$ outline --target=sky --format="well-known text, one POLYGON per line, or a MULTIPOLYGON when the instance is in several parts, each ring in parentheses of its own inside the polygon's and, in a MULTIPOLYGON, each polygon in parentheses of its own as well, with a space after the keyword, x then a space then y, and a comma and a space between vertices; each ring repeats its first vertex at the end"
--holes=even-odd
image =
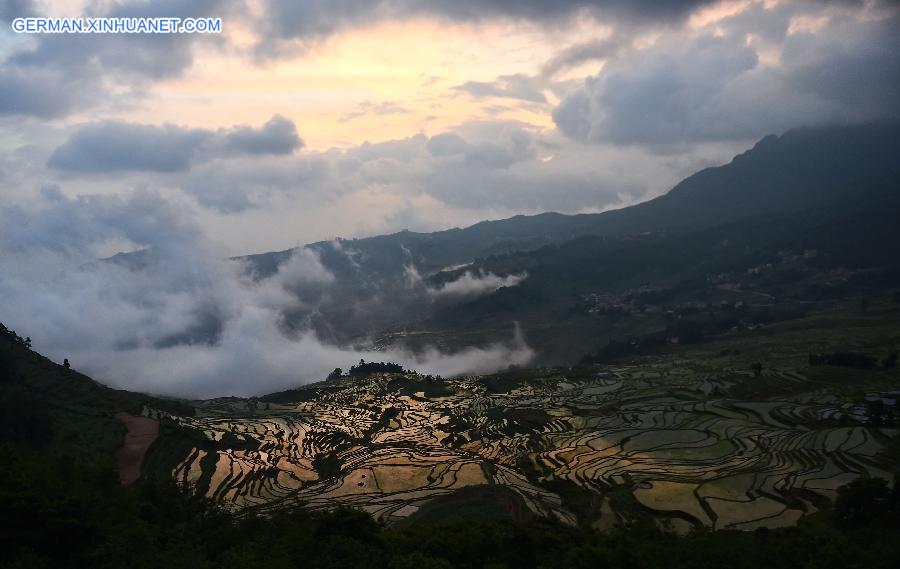
MULTIPOLYGON (((69 282, 73 270, 103 256, 150 247, 171 252, 171 262, 191 267, 199 281, 171 271, 159 286, 173 294, 159 300, 177 314, 178 303, 221 294, 223 304, 251 305, 238 287, 211 294, 208 284, 224 270, 207 259, 288 248, 314 241, 374 235, 404 230, 431 231, 520 214, 596 212, 632 204, 661 194, 698 169, 727 162, 763 136, 802 126, 895 120, 900 112, 900 7, 894 1, 725 0, 232 0, 160 1, 0 0, 0 267, 0 290, 7 298, 0 320, 36 325, 52 354, 75 350, 57 336, 84 334, 79 316, 61 307, 74 301, 60 283, 83 292, 82 312, 122 292, 109 284, 127 277, 92 273, 90 281, 69 282), (12 33, 10 21, 25 16, 158 16, 222 18, 221 35, 33 35, 12 33)), ((144 325, 147 314, 135 311, 133 321, 121 316, 142 303, 125 299, 109 324, 114 335, 91 340, 109 352, 125 350, 111 338, 125 328, 144 325)))

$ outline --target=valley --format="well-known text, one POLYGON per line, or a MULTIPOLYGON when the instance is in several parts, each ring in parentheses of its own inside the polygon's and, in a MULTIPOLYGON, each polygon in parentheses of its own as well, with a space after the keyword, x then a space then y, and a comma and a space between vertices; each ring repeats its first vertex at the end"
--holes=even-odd
POLYGON ((173 478, 240 512, 266 513, 278 509, 352 507, 366 511, 387 525, 428 517, 460 489, 488 485, 503 488, 479 498, 481 510, 499 509, 510 517, 547 516, 565 524, 609 528, 647 518, 672 531, 686 532, 699 527, 748 530, 791 525, 835 500, 837 488, 859 477, 893 478, 880 453, 898 433, 897 423, 872 416, 872 402, 885 400, 893 414, 900 391, 900 373, 889 365, 870 368, 810 365, 810 356, 831 349, 838 342, 883 360, 900 341, 900 314, 887 298, 860 315, 855 303, 835 306, 828 312, 788 322, 721 334, 700 345, 664 348, 651 355, 629 356, 614 364, 514 370, 492 375, 442 379, 410 373, 345 377, 251 400, 233 398, 195 402, 196 416, 184 417, 146 406, 143 414, 174 423, 181 437, 194 442, 170 471, 173 478))

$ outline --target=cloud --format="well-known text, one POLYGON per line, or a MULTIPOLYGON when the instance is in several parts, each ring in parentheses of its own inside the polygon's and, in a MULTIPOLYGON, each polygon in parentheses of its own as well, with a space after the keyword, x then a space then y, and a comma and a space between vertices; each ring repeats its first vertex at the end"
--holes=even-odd
MULTIPOLYGON (((322 221, 324 235, 330 236, 354 227, 361 234, 410 228, 425 230, 460 222, 460 212, 468 222, 517 213, 536 212, 550 209, 573 212, 600 209, 620 202, 624 194, 641 195, 648 190, 646 178, 656 171, 647 164, 639 168, 625 169, 622 165, 647 159, 629 150, 586 148, 557 137, 555 133, 528 130, 516 122, 499 122, 473 123, 430 137, 421 135, 373 144, 368 142, 341 152, 332 151, 252 163, 237 161, 204 165, 186 174, 176 183, 204 206, 228 213, 271 207, 321 212, 334 207, 330 231, 325 227, 323 214, 308 215, 322 221)), ((680 174, 691 173, 684 167, 678 168, 680 174)))
POLYGON ((58 170, 85 173, 139 171, 172 172, 187 170, 200 146, 212 136, 210 132, 198 129, 188 129, 172 125, 156 126, 135 124, 118 121, 107 121, 85 125, 80 128, 62 145, 55 150, 48 160, 48 166, 58 170))
MULTIPOLYGON (((74 73, 87 73, 98 70, 117 71, 128 77, 170 78, 179 76, 193 62, 192 45, 206 36, 199 34, 43 34, 38 37, 33 49, 20 50, 11 55, 10 61, 17 65, 65 68, 74 73)), ((174 0, 162 0, 151 2, 134 0, 108 4, 107 10, 97 11, 96 5, 87 7, 82 15, 90 17, 100 16, 118 18, 167 17, 192 18, 222 16, 226 4, 220 0, 198 0, 187 3, 174 0)))
POLYGON ((248 154, 273 154, 278 155, 289 154, 304 146, 303 140, 299 137, 295 124, 284 116, 276 115, 260 128, 256 129, 247 126, 237 127, 224 134, 224 143, 225 147, 237 153, 248 154))
MULTIPOLYGON (((209 211, 234 217, 221 226, 229 242, 242 233, 234 230, 236 222, 262 239, 273 239, 271 226, 302 230, 304 238, 315 240, 341 235, 347 237, 409 229, 425 231, 522 213, 535 213, 550 210, 569 212, 596 211, 663 191, 694 170, 731 157, 736 149, 701 148, 663 162, 642 149, 578 145, 554 132, 529 129, 516 122, 475 122, 429 137, 421 135, 378 143, 366 143, 345 150, 309 151, 297 155, 231 156, 226 160, 197 160, 189 171, 165 175, 163 183, 188 195, 209 211), (238 223, 237 216, 252 213, 253 217, 238 223)), ((144 175, 133 182, 147 181, 144 175)))
POLYGON ((360 103, 355 111, 343 115, 339 120, 342 122, 347 122, 365 116, 373 115, 382 116, 408 114, 412 111, 393 101, 387 101, 376 103, 367 100, 360 103))
POLYGON ((52 69, 4 67, 0 65, 0 115, 25 115, 47 119, 65 115, 88 102, 89 98, 82 78, 52 69))
POLYGON ((284 200, 299 200, 310 209, 323 206, 321 200, 330 195, 340 195, 348 190, 340 184, 358 183, 352 175, 344 176, 340 175, 340 165, 320 155, 306 155, 292 156, 276 155, 264 156, 230 156, 225 160, 199 163, 189 171, 179 175, 172 182, 183 192, 194 198, 201 206, 217 212, 229 214, 271 206, 282 208, 287 205, 284 200))
POLYGON ((533 141, 532 135, 525 130, 512 125, 508 125, 497 129, 495 141, 486 141, 468 142, 456 133, 443 133, 430 138, 427 144, 428 151, 434 157, 441 159, 460 160, 469 165, 482 166, 489 169, 507 168, 515 163, 532 158, 534 154, 533 141))
POLYGON ((538 79, 522 74, 502 75, 491 82, 469 81, 453 88, 467 93, 476 98, 493 97, 517 99, 537 103, 547 103, 546 98, 542 91, 544 86, 538 79))
POLYGON ((10 22, 16 18, 33 16, 36 12, 36 8, 32 0, 0 0, 0 22, 10 22))
MULTIPOLYGON (((555 129, 542 130, 516 121, 472 121, 430 137, 423 134, 377 143, 365 143, 343 150, 306 150, 289 154, 238 154, 222 142, 234 128, 202 129, 204 143, 186 146, 182 156, 169 158, 168 169, 189 167, 169 172, 149 159, 149 149, 141 162, 126 156, 131 171, 112 161, 88 157, 79 165, 80 153, 90 154, 90 149, 76 148, 76 135, 81 129, 98 123, 67 128, 34 121, 0 125, 5 141, 21 145, 0 160, 0 177, 6 186, 6 205, 29 203, 40 188, 57 183, 69 195, 119 192, 131 188, 151 188, 170 201, 188 206, 212 238, 229 245, 231 254, 289 248, 297 243, 340 237, 359 237, 403 230, 428 231, 470 225, 479 221, 552 210, 570 213, 597 211, 660 193, 698 168, 726 161, 746 146, 702 146, 664 160, 640 148, 581 144, 561 136, 555 129), (70 170, 47 164, 55 152, 82 170, 70 170)), ((110 150, 113 156, 138 143, 128 139, 110 150)), ((190 129, 175 127, 175 140, 190 129)), ((165 134, 164 124, 150 131, 165 134)))
POLYGON ((607 59, 618 54, 623 48, 621 38, 614 35, 603 39, 590 41, 573 45, 557 53, 543 64, 541 68, 540 77, 548 79, 567 69, 577 66, 590 61, 607 59))
POLYGON ((55 190, 48 190, 41 203, 18 209, 0 208, 0 260, 5 268, 0 274, 0 321, 32 337, 36 349, 59 361, 67 357, 75 367, 112 386, 156 393, 194 397, 261 394, 323 379, 330 370, 362 358, 390 359, 427 373, 452 374, 491 371, 530 361, 534 354, 518 333, 509 341, 447 353, 431 348, 415 353, 401 348, 382 353, 325 345, 309 328, 285 325, 285 312, 295 309, 315 310, 316 295, 309 292, 335 286, 335 278, 312 251, 300 249, 272 276, 259 282, 249 278, 241 262, 227 260, 187 216, 184 209, 152 193, 140 192, 127 196, 85 196, 71 200, 55 190), (144 249, 139 262, 126 263, 117 258, 99 263, 92 257, 102 245, 113 241, 144 249))
MULTIPOLYGON (((15 264, 11 259, 23 260, 34 253, 56 255, 76 259, 78 263, 92 261, 95 249, 108 242, 129 243, 161 249, 170 241, 193 241, 198 239, 200 229, 186 219, 183 208, 163 199, 159 194, 147 191, 137 191, 126 196, 116 195, 86 195, 70 199, 57 188, 51 187, 45 189, 37 199, 32 198, 26 206, 9 204, 0 208, 0 261, 9 268, 15 264)), ((56 273, 49 269, 47 275, 56 273)))
MULTIPOLYGON (((30 37, 0 63, 0 115, 34 116, 44 118, 65 116, 75 111, 107 103, 112 100, 134 100, 145 96, 148 86, 158 80, 180 77, 193 63, 194 46, 198 43, 212 44, 223 40, 207 34, 44 34, 30 37)), ((88 17, 226 17, 231 5, 221 0, 200 0, 189 2, 166 0, 151 2, 134 0, 112 3, 90 3, 81 15, 88 17)), ((16 0, 5 0, 0 5, 0 17, 8 19, 23 15, 58 16, 39 9, 31 2, 16 0)))
POLYGON ((896 65, 900 44, 896 31, 900 22, 896 14, 881 20, 862 19, 858 14, 824 5, 813 5, 810 12, 798 12, 797 5, 781 4, 768 9, 755 3, 742 12, 692 36, 669 34, 653 45, 604 69, 600 75, 588 78, 581 87, 568 95, 553 111, 553 119, 561 133, 582 142, 660 146, 721 140, 750 139, 800 126, 830 122, 864 122, 898 116, 896 100, 900 99, 900 68, 896 65), (814 32, 790 29, 800 16, 819 18, 825 23, 814 32))
POLYGON ((117 121, 106 121, 87 124, 77 129, 71 137, 54 151, 48 161, 48 166, 58 170, 77 173, 151 172, 169 173, 187 171, 199 155, 204 154, 206 158, 239 154, 254 155, 272 154, 277 155, 290 154, 304 144, 298 135, 294 123, 277 114, 259 129, 243 126, 215 131, 181 127, 169 124, 160 126, 146 125, 117 121))
POLYGON ((700 119, 708 109, 715 106, 729 82, 741 74, 753 70, 758 64, 757 54, 751 47, 715 37, 707 37, 688 46, 681 51, 663 50, 646 56, 637 69, 621 69, 606 71, 599 77, 587 79, 583 88, 570 95, 554 110, 553 119, 562 132, 578 140, 593 142, 607 140, 616 144, 628 144, 645 141, 664 143, 703 136, 709 128, 720 128, 700 119))
POLYGON ((432 13, 460 20, 469 21, 490 18, 511 18, 553 22, 579 12, 586 13, 600 17, 630 19, 644 21, 656 21, 683 18, 697 7, 710 4, 713 0, 561 0, 557 1, 535 0, 510 1, 506 0, 447 0, 432 3, 423 9, 432 13))
POLYGON ((459 296, 475 296, 493 292, 501 288, 516 286, 527 278, 527 273, 509 275, 501 277, 492 273, 475 273, 467 271, 456 279, 446 282, 439 286, 427 289, 428 294, 436 297, 459 296))
POLYGON ((317 254, 308 248, 295 248, 288 260, 279 265, 276 275, 267 281, 267 284, 276 284, 290 290, 313 283, 320 283, 329 284, 334 282, 335 278, 322 264, 317 254))
POLYGON ((716 0, 566 0, 558 1, 536 0, 511 1, 507 0, 439 0, 428 2, 420 2, 413 0, 266 0, 257 54, 262 58, 277 57, 293 49, 309 49, 312 45, 346 29, 371 25, 386 21, 401 21, 419 18, 438 18, 456 22, 473 23, 501 20, 527 21, 546 26, 558 25, 576 17, 588 17, 609 22, 614 21, 634 25, 681 21, 695 9, 712 3, 716 0))
MULTIPOLYGON (((506 369, 511 366, 525 366, 532 362, 536 354, 528 345, 518 325, 515 326, 511 342, 497 342, 482 348, 476 347, 470 347, 450 354, 442 353, 435 348, 430 348, 414 356, 414 365, 419 366, 418 371, 450 377, 460 375, 479 373, 489 373, 506 369)), ((402 358, 403 352, 398 353, 402 358)))

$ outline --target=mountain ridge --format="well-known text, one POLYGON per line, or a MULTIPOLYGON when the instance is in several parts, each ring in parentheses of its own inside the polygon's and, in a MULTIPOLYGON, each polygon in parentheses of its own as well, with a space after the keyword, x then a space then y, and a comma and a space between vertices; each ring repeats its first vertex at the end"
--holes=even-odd
MULTIPOLYGON (((900 183, 900 161, 895 160, 895 149, 900 141, 900 122, 867 125, 810 127, 767 136, 726 164, 703 169, 684 179, 667 192, 653 199, 622 208, 593 214, 568 214, 549 212, 479 222, 470 226, 425 233, 404 231, 358 239, 340 239, 339 243, 373 255, 384 248, 408 248, 412 259, 394 260, 392 268, 396 272, 407 262, 419 260, 429 272, 487 255, 520 249, 529 249, 586 235, 612 236, 713 225, 752 215, 796 210, 834 196, 849 186, 881 186, 900 183)), ((268 276, 296 249, 303 247, 322 253, 333 247, 333 241, 319 241, 295 248, 236 257, 250 263, 260 277, 268 276)))

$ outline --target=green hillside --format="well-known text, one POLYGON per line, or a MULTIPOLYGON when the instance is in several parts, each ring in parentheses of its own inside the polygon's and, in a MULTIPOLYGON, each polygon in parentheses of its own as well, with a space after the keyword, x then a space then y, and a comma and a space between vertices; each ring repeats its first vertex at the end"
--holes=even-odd
POLYGON ((147 404, 189 415, 191 408, 177 401, 109 388, 67 366, 55 363, 32 349, 30 338, 24 338, 0 324, 0 415, 2 419, 3 439, 40 448, 74 449, 92 456, 109 457, 122 445, 125 429, 115 416, 118 411, 139 415, 147 404))

